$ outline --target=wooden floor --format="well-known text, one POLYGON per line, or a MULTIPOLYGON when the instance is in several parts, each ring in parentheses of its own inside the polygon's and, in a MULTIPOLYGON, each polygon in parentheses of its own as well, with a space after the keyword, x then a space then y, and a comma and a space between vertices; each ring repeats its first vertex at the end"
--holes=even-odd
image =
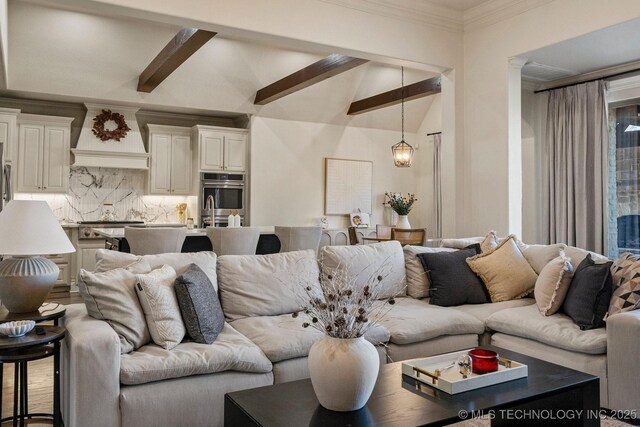
MULTIPOLYGON (((28 369, 28 395, 29 412, 38 413, 53 413, 53 359, 52 357, 28 363, 28 369)), ((3 368, 2 401, 2 418, 12 415, 13 411, 14 369, 14 364, 5 364, 3 368)), ((81 303, 82 301, 78 293, 70 294, 55 295, 48 299, 47 301, 65 304, 81 303)), ((50 425, 50 422, 33 420, 35 421, 29 423, 30 426, 50 425)), ((13 425, 10 423, 4 423, 3 426, 8 425, 13 425)))

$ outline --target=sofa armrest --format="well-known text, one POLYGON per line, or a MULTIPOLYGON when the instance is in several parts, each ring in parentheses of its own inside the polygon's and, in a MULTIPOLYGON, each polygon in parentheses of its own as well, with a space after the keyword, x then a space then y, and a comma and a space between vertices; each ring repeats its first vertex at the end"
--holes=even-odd
POLYGON ((637 383, 640 376, 640 366, 637 357, 640 352, 640 309, 630 312, 620 313, 607 318, 607 360, 609 409, 615 410, 630 411, 630 415, 635 418, 640 418, 640 388, 637 383))
POLYGON ((106 322, 92 318, 88 315, 84 304, 74 304, 66 307, 66 315, 61 319, 68 332, 62 343, 61 376, 62 380, 62 407, 64 423, 69 427, 95 426, 112 427, 120 427, 119 395, 120 391, 120 344, 117 334, 106 322))

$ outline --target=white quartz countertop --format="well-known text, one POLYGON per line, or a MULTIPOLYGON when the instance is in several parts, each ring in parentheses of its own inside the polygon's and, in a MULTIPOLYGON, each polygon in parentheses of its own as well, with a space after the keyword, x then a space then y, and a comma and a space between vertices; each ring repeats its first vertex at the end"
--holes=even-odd
MULTIPOLYGON (((94 232, 99 235, 108 238, 124 238, 124 228, 93 228, 94 232)), ((193 236, 206 236, 206 229, 186 229, 186 237, 193 236)), ((260 230, 260 234, 274 234, 274 226, 260 226, 255 228, 257 228, 260 230)))

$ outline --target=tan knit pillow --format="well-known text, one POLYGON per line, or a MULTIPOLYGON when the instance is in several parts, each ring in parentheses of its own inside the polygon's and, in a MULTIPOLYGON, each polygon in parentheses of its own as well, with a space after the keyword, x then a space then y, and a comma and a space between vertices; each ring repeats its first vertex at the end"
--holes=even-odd
POLYGON ((483 281, 489 292, 492 302, 506 301, 523 297, 534 289, 537 275, 522 254, 518 246, 515 236, 510 235, 507 239, 500 243, 498 247, 492 251, 475 256, 467 259, 467 263, 470 267, 483 281))
POLYGON ((571 259, 565 255, 564 251, 560 250, 558 256, 547 263, 541 271, 535 284, 535 301, 541 313, 547 317, 555 313, 561 308, 572 281, 574 269, 571 263, 571 259))

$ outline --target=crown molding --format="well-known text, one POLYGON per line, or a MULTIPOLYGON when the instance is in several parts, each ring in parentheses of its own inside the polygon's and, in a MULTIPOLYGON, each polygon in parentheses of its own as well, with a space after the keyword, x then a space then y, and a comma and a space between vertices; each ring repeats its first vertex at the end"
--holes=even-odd
POLYGON ((417 2, 409 0, 316 0, 323 2, 364 12, 385 17, 393 18, 409 22, 428 25, 442 29, 455 32, 462 32, 464 27, 463 16, 461 12, 448 8, 435 6, 425 2, 417 2))
POLYGON ((463 15, 464 31, 479 29, 513 17, 526 12, 530 10, 551 2, 555 0, 489 0, 475 7, 465 11, 463 15))

